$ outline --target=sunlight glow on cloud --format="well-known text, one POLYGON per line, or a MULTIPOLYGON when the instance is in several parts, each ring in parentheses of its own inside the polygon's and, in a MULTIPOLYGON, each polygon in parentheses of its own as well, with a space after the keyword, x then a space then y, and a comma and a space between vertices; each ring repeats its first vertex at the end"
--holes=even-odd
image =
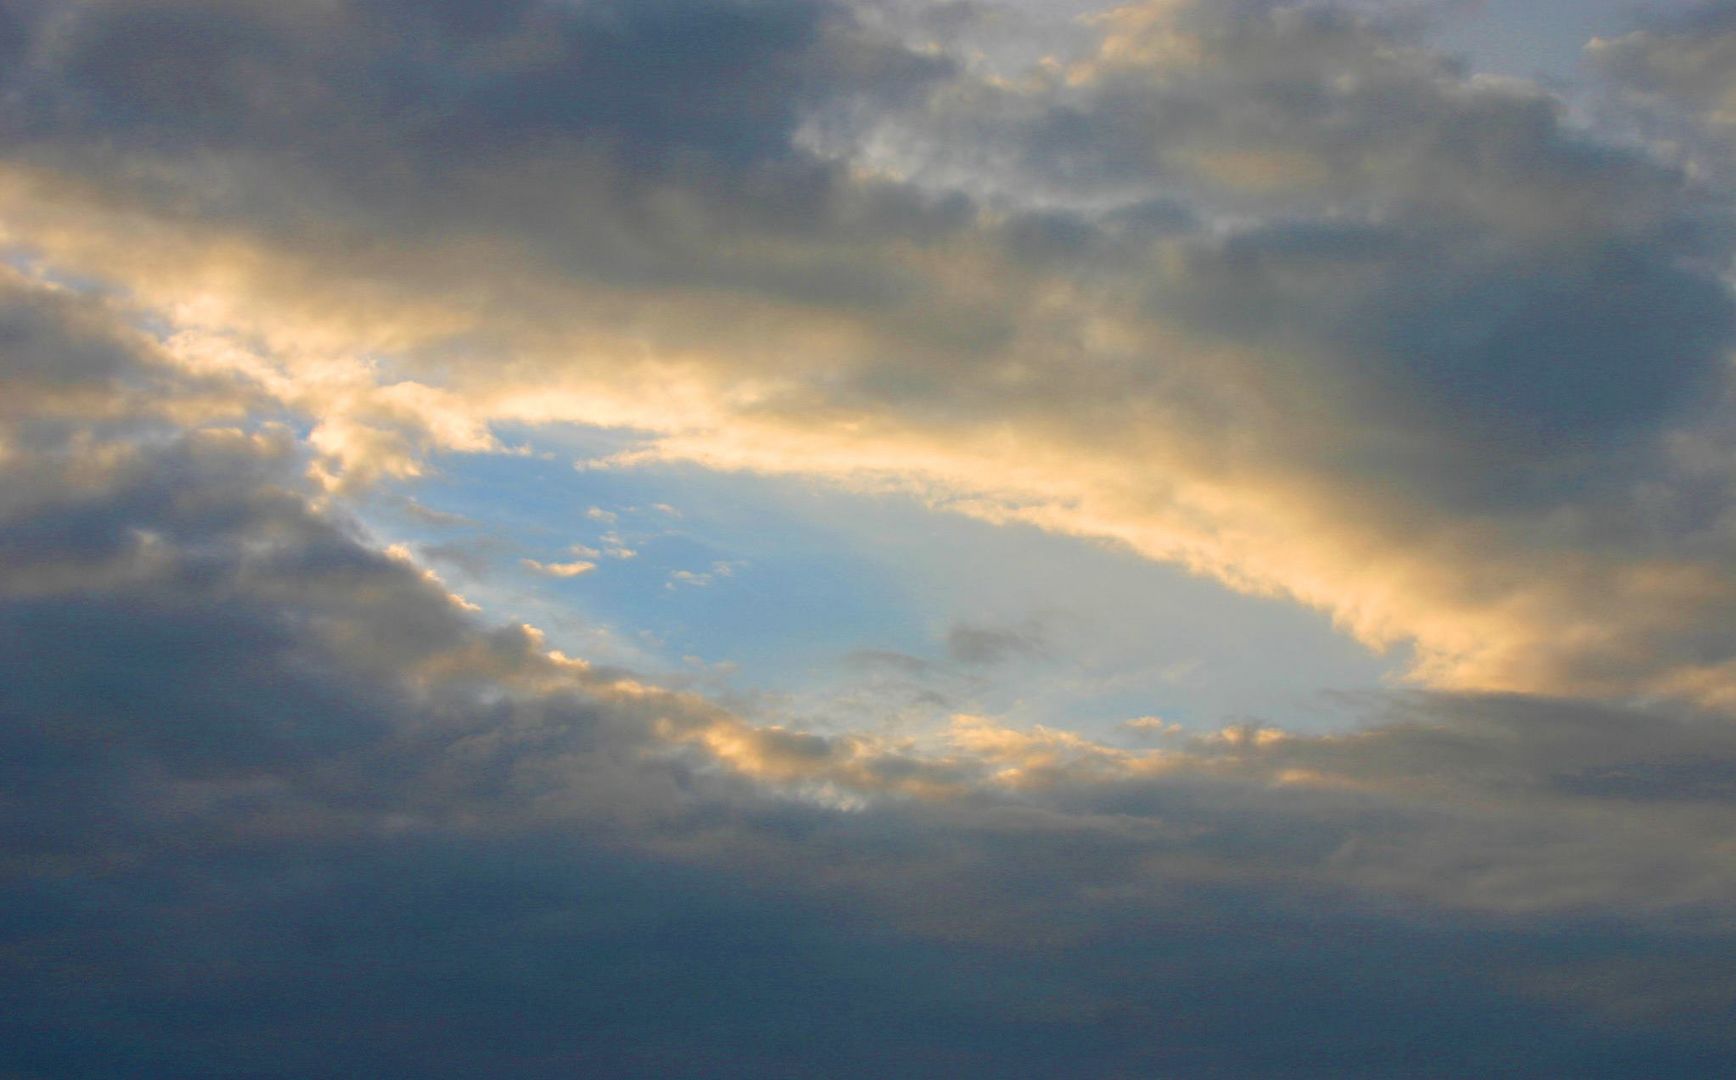
MULTIPOLYGON (((102 117, 5 167, 11 239, 56 264, 112 278, 177 327, 189 363, 249 376, 259 391, 314 419, 315 472, 327 487, 418 475, 429 450, 494 451, 493 422, 576 422, 642 429, 647 443, 616 461, 679 460, 905 489, 958 511, 1116 541, 1243 588, 1318 605, 1373 648, 1414 641, 1419 681, 1464 689, 1681 695, 1722 707, 1732 700, 1732 659, 1689 647, 1733 613, 1725 566, 1696 543, 1588 544, 1636 528, 1657 495, 1699 484, 1678 447, 1722 435, 1689 405, 1716 392, 1732 307, 1689 225, 1712 205, 1662 166, 1587 141, 1528 86, 1465 80, 1356 17, 1303 8, 1220 15, 1182 3, 1123 9, 1105 21, 1099 54, 1054 83, 1005 91, 935 67, 883 115, 925 154, 959 154, 1000 139, 1037 195, 1062 160, 1071 191, 1108 183, 1113 209, 1074 217, 1010 206, 975 211, 775 154, 753 163, 774 202, 818 186, 781 232, 751 224, 763 208, 753 186, 687 188, 659 163, 599 156, 575 130, 571 157, 507 156, 477 163, 478 178, 432 169, 404 193, 441 227, 402 233, 381 216, 364 260, 340 238, 313 250, 246 208, 216 203, 218 174, 173 172, 163 180, 202 215, 190 222, 153 209, 150 195, 85 166, 102 117), (627 269, 570 214, 502 222, 487 245, 444 238, 487 206, 453 203, 454 185, 481 181, 520 191, 559 162, 565 198, 618 204, 609 179, 644 169, 646 236, 703 261, 696 270, 627 269), (1142 207, 1166 199, 1207 224, 1148 225, 1142 207), (1304 87, 1329 103, 1320 117, 1285 116, 1304 87), (1452 140, 1482 134, 1491 155, 1472 169, 1452 140), (1163 135, 1158 116, 1205 108, 1193 126, 1163 135), (1655 357, 1641 382, 1616 373, 1634 355, 1655 357), (1522 350, 1551 337, 1577 361, 1522 350), (555 269, 559 243, 589 268, 555 269), (702 283, 705 261, 730 285, 721 293, 702 283)), ((207 137, 166 107, 144 121, 131 160, 159 162, 156 141, 207 137)), ((354 213, 375 213, 382 197, 337 168, 305 178, 354 213)), ((278 162, 270 144, 207 144, 225 170, 267 170, 278 162)), ((366 113, 386 160, 418 154, 410 134, 366 113)), ((895 66, 888 42, 814 45, 864 50, 895 66)), ((279 123, 311 123, 321 105, 310 99, 279 123)))

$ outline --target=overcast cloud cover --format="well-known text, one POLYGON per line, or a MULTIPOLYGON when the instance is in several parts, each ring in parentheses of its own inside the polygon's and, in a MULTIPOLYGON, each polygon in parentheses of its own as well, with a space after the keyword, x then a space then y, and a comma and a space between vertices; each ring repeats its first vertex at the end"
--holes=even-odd
MULTIPOLYGON (((1437 29, 1476 7, 1448 2, 1155 0, 1119 7, 913 0, 0 0, 0 1077, 1709 1077, 1736 1069, 1736 431, 1731 416, 1736 329, 1736 4, 1663 4, 1589 43, 1576 80, 1547 88, 1430 49, 1437 29), (594 537, 570 547, 396 543, 368 521, 387 497, 434 531, 475 523, 430 506, 461 455, 531 463, 518 432, 608 432, 582 469, 626 476, 673 465, 902 498, 933 512, 1113 546, 1279 604, 1305 606, 1398 665, 1391 687, 1325 694, 1332 731, 1297 731, 1276 715, 1193 728, 1142 715, 1105 741, 1058 712, 1035 725, 953 707, 957 687, 1045 677, 1064 647, 1054 618, 953 622, 932 661, 864 643, 860 727, 799 723, 755 694, 569 654, 440 576, 488 587, 491 559, 555 585, 606 576, 642 558, 624 511, 593 508, 594 537), (932 723, 879 723, 919 698, 932 723)), ((715 594, 749 567, 724 558, 669 572, 657 595, 715 594)))

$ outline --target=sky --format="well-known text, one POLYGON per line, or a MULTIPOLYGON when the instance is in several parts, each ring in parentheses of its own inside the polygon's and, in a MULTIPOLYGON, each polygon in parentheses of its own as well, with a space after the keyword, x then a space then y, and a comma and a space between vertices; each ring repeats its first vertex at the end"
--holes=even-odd
POLYGON ((0 0, 0 1078, 603 1077, 1710 1077, 1736 1070, 1736 291, 1736 3, 1527 0, 331 0, 0 0))

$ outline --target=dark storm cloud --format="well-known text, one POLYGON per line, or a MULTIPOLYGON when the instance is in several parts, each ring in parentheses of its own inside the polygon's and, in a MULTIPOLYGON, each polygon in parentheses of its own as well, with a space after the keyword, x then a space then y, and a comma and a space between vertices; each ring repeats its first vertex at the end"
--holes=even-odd
POLYGON ((830 103, 906 96, 946 69, 863 33, 837 5, 802 2, 702 3, 367 2, 286 6, 153 2, 44 5, 24 22, 27 60, 8 70, 0 117, 15 162, 78 170, 115 196, 191 222, 257 231, 290 248, 331 246, 357 253, 382 229, 398 244, 513 241, 563 274, 604 274, 616 284, 716 282, 721 273, 747 274, 747 287, 847 303, 902 287, 833 258, 793 270, 717 258, 716 243, 726 236, 905 233, 948 227, 948 213, 890 191, 858 200, 836 172, 794 149, 790 140, 801 117, 830 103), (693 203, 683 216, 666 187, 693 203))
POLYGON ((1321 224, 1274 226, 1197 252, 1184 278, 1154 296, 1153 304, 1227 340, 1286 351, 1298 359, 1297 392, 1327 408, 1345 408, 1365 424, 1364 468, 1385 467, 1399 483, 1427 482, 1454 503, 1457 487, 1473 487, 1483 503, 1560 498, 1564 470, 1547 468, 1550 458, 1563 463, 1570 486, 1594 463, 1603 480, 1623 459, 1684 421, 1720 387, 1736 311, 1725 287, 1663 246, 1574 238, 1571 252, 1464 244, 1463 234, 1414 224, 1398 227, 1321 224))
MULTIPOLYGON (((1677 175, 1636 151, 1615 149, 1568 125, 1558 103, 1525 86, 1463 83, 1450 65, 1392 38, 1383 23, 1327 5, 1253 4, 1132 7, 1109 24, 1120 48, 1045 87, 980 87, 936 99, 906 120, 917 167, 945 168, 949 159, 1022 147, 1022 158, 981 182, 1030 186, 1062 201, 1179 195, 1194 214, 1225 214, 1246 225, 1180 245, 1183 270, 1152 276, 1150 310, 1231 346, 1255 348, 1270 359, 1259 375, 1308 411, 1340 421, 1335 468, 1384 467, 1395 485, 1429 484, 1452 502, 1476 488, 1481 499, 1551 499, 1586 473, 1605 474, 1617 458, 1691 418, 1684 411, 1719 390, 1736 327, 1729 291, 1717 275, 1730 226, 1677 175), (1563 459, 1515 482, 1511 463, 1563 459)), ((1013 227, 1014 250, 1029 259, 1027 236, 1048 234, 1041 248, 1101 262, 1082 223, 1065 232, 1036 218, 1013 227)), ((1304 421, 1288 454, 1335 447, 1304 421)), ((978 179, 962 166, 947 174, 967 185, 978 179)))
POLYGON ((79 383, 81 412, 51 423, 7 416, 4 498, 0 498, 0 640, 8 670, 0 692, 4 729, 8 873, 29 876, 62 860, 126 858, 129 835, 167 842, 181 821, 247 830, 252 818, 277 820, 263 827, 318 830, 329 815, 409 810, 406 777, 429 778, 455 746, 472 768, 465 775, 486 787, 493 746, 549 740, 548 751, 644 740, 644 719, 609 718, 582 694, 536 694, 528 712, 514 703, 510 687, 562 679, 525 629, 483 629, 420 569, 368 547, 341 517, 318 513, 308 501, 305 456, 282 427, 183 429, 155 407, 202 381, 173 373, 139 340, 96 311, 40 289, 17 288, 8 298, 30 347, 0 350, 0 379, 25 388, 42 352, 66 357, 60 380, 79 383), (82 364, 94 341, 103 362, 82 364))
POLYGON ((822 36, 835 13, 822 4, 774 3, 707 5, 665 0, 640 4, 593 3, 361 2, 282 9, 252 4, 220 6, 169 1, 42 8, 32 24, 34 69, 15 73, 20 128, 49 135, 27 122, 36 116, 71 125, 54 136, 105 134, 141 148, 269 147, 287 135, 320 141, 326 151, 364 149, 341 142, 360 127, 423 151, 421 165, 445 171, 463 170, 471 153, 479 160, 544 139, 590 140, 649 155, 648 165, 689 150, 733 165, 786 156, 793 107, 809 93, 821 90, 815 62, 833 59, 822 36), (320 131, 340 108, 351 130, 320 131))
POLYGON ((1589 972, 1604 958, 1593 933, 1565 931, 1543 941, 1486 940, 1453 925, 1397 930, 1378 918, 1276 910, 1220 893, 1218 912, 1195 911, 1205 930, 1163 941, 1136 923, 1075 954, 1078 967, 1061 968, 1022 952, 914 942, 861 927, 831 908, 742 883, 546 840, 485 845, 415 841, 291 851, 277 864, 241 858, 190 881, 174 861, 124 874, 129 898, 95 913, 72 886, 45 884, 33 892, 38 931, 60 951, 26 952, 24 971, 41 993, 5 1018, 11 1061, 48 1075, 303 1076, 366 1070, 381 1076, 544 1076, 694 1077, 948 1075, 1011 1077, 1173 1075, 1450 1077, 1470 1073, 1693 1076, 1723 1063, 1705 1041, 1662 1038, 1622 1023, 1566 1024, 1549 1010, 1479 987, 1478 963, 1570 959, 1589 972), (86 943, 118 930, 124 946, 93 949, 86 943), (308 1038, 319 1029, 343 1031, 343 1039, 308 1038))

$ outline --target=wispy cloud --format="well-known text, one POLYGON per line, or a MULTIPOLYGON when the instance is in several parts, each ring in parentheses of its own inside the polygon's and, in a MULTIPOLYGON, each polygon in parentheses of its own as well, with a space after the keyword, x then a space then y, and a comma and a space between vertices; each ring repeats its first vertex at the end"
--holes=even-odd
POLYGON ((740 563, 729 561, 715 561, 707 571, 675 570, 669 574, 665 584, 665 589, 675 589, 679 587, 705 588, 714 584, 719 580, 733 577, 740 563))
POLYGON ((595 562, 584 560, 577 560, 566 562, 547 563, 524 558, 521 562, 526 568, 542 574, 556 577, 569 578, 588 573, 595 570, 597 566, 595 562))

